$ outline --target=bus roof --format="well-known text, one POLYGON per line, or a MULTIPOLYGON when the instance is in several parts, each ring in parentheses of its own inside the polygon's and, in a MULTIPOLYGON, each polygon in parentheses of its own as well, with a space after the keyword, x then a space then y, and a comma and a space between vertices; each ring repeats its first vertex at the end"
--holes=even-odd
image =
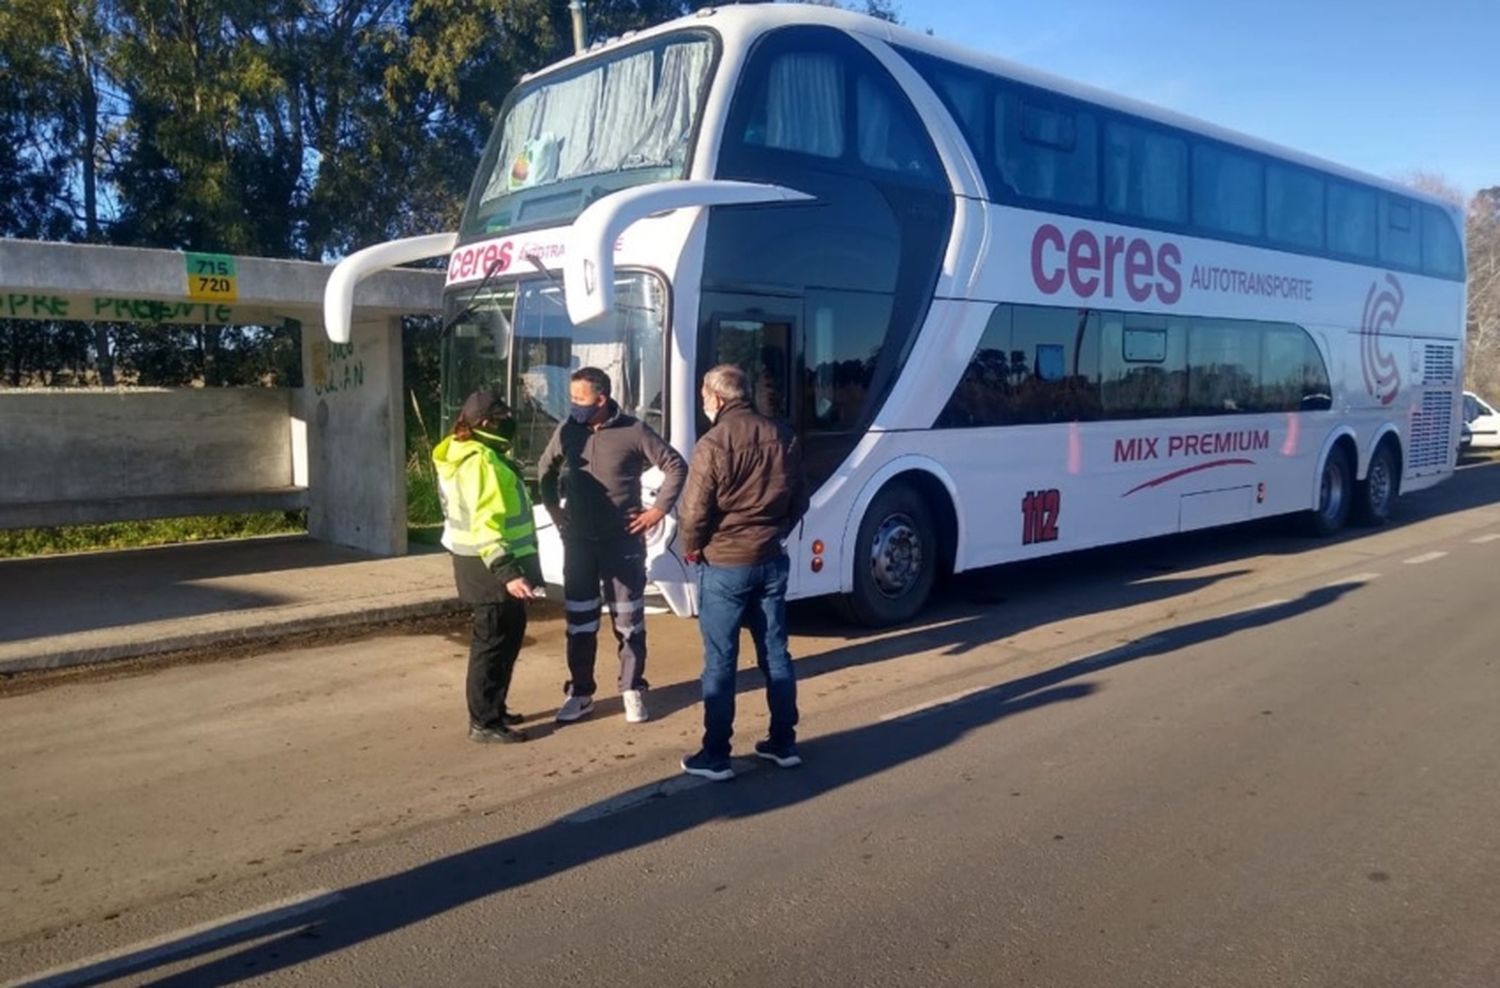
POLYGON ((766 2, 703 8, 692 14, 596 44, 589 49, 522 78, 526 82, 624 44, 687 28, 712 28, 729 43, 750 44, 761 34, 776 28, 798 25, 823 25, 871 37, 1027 85, 1049 90, 1109 109, 1176 128, 1340 177, 1434 204, 1448 211, 1462 227, 1462 208, 1455 203, 1402 184, 1180 113, 968 48, 863 14, 814 4, 766 2))

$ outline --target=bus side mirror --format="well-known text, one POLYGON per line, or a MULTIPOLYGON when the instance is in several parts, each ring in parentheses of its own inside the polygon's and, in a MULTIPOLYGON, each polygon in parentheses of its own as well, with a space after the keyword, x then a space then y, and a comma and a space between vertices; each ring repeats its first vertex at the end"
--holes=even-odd
POLYGON ((781 186, 726 180, 687 180, 656 183, 630 188, 605 196, 586 208, 572 224, 564 262, 565 295, 569 319, 578 326, 609 316, 614 307, 615 274, 614 255, 616 242, 631 224, 654 214, 681 208, 743 204, 812 201, 812 196, 781 186))
POLYGON ((449 232, 402 239, 379 244, 358 251, 339 262, 329 276, 324 293, 324 328, 331 342, 346 343, 350 340, 354 289, 358 282, 378 271, 419 260, 450 254, 457 242, 457 234, 449 232))

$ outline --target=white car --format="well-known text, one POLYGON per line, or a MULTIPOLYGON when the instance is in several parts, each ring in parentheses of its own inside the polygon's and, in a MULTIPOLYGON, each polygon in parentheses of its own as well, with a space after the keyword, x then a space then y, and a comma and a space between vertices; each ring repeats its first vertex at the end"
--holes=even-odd
POLYGON ((1500 413, 1490 404, 1471 392, 1464 392, 1464 419, 1471 436, 1470 445, 1474 448, 1500 447, 1500 413))

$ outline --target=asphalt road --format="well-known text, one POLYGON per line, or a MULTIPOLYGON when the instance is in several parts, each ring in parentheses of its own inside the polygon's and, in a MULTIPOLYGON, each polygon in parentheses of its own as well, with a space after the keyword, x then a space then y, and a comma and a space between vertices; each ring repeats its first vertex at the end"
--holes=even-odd
MULTIPOLYGON (((746 760, 742 777, 721 786, 682 779, 675 760, 696 742, 694 625, 653 619, 653 722, 627 727, 612 697, 591 721, 552 731, 561 673, 560 627, 537 623, 514 694, 540 728, 532 744, 495 749, 463 740, 461 635, 411 635, 270 654, 0 698, 0 979, 63 971, 74 983, 844 985, 1500 986, 1500 617, 1494 600, 1500 563, 1500 463, 1473 461, 1445 486, 1405 498, 1397 525, 1319 543, 1263 525, 1149 542, 959 580, 919 626, 859 637, 802 607, 796 621, 806 766, 789 772, 746 760)), ((765 724, 756 673, 743 674, 738 748, 747 751, 765 724)))

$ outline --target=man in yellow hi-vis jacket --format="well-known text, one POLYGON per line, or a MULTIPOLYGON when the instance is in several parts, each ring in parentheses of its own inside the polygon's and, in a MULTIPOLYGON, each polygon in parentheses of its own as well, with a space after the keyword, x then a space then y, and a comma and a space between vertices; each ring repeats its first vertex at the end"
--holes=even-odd
POLYGON ((442 544, 451 552, 458 595, 475 609, 466 689, 470 720, 469 740, 480 742, 524 742, 526 734, 514 726, 525 718, 506 711, 506 697, 527 624, 525 601, 541 596, 542 581, 531 502, 519 469, 508 457, 516 423, 499 392, 477 391, 464 402, 453 432, 432 451, 445 518, 442 544))

